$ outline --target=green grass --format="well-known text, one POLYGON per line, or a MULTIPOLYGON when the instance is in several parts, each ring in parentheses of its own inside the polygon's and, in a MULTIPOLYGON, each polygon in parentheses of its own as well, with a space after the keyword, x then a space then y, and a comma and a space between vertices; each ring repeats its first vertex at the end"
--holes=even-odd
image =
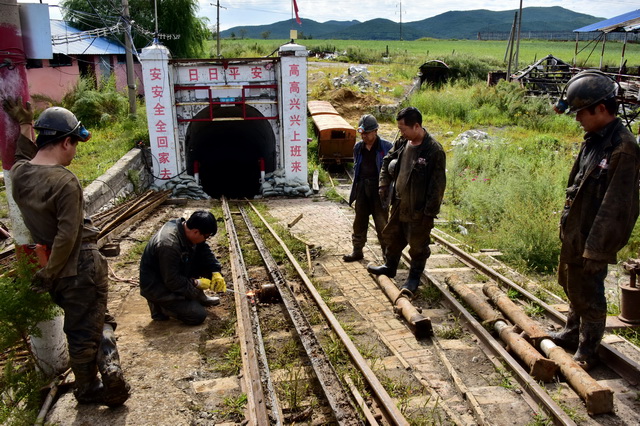
MULTIPOLYGON (((414 41, 352 40, 312 40, 300 40, 296 42, 311 50, 315 48, 347 52, 348 56, 341 58, 352 62, 373 63, 398 63, 420 65, 427 60, 458 56, 471 55, 480 59, 488 59, 503 63, 508 41, 451 40, 431 39, 422 39, 414 41), (389 51, 389 58, 384 58, 387 46, 389 51)), ((519 63, 521 68, 550 54, 568 63, 573 63, 575 48, 575 41, 522 40, 520 44, 519 63)), ((267 55, 290 40, 235 40, 223 39, 221 43, 221 54, 226 57, 251 57, 267 55)), ((623 43, 607 41, 603 64, 612 67, 619 67, 623 43)), ((599 47, 590 55, 591 48, 582 50, 577 56, 577 66, 599 67, 601 47, 599 47)), ((640 52, 635 49, 626 49, 625 58, 630 66, 640 64, 640 52)), ((210 41, 206 49, 215 57, 216 41, 210 41)), ((586 42, 580 42, 579 49, 586 48, 586 42)))

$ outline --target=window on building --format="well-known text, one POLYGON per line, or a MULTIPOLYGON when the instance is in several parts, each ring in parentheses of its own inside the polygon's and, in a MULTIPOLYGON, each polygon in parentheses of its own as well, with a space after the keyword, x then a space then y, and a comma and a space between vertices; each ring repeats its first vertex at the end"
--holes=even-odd
POLYGON ((42 68, 43 66, 42 60, 40 59, 27 59, 26 68, 29 69, 38 68, 42 68))
POLYGON ((71 66, 72 64, 72 58, 69 56, 64 54, 60 54, 54 53, 53 55, 53 59, 50 60, 49 63, 51 67, 56 67, 71 66))

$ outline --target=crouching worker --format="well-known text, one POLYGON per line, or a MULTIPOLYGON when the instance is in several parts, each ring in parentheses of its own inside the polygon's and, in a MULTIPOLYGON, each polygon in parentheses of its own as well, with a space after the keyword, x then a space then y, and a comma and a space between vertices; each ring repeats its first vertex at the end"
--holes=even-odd
POLYGON ((203 290, 208 289, 218 292, 226 292, 226 284, 221 274, 221 265, 212 252, 206 240, 217 232, 216 218, 208 211, 195 211, 186 222, 184 218, 170 220, 151 238, 142 255, 140 266, 140 294, 147 299, 153 320, 159 321, 168 320, 170 316, 174 317, 188 325, 197 325, 203 323, 207 315, 206 306, 214 306, 220 303, 219 298, 207 296, 203 290))
POLYGON ((64 311, 64 329, 67 339, 71 367, 75 377, 75 397, 79 403, 96 403, 112 407, 121 405, 129 398, 130 389, 123 376, 114 334, 116 323, 107 310, 108 284, 107 262, 98 250, 96 243, 98 230, 84 214, 83 190, 76 176, 66 168, 75 156, 78 143, 89 139, 91 135, 70 111, 59 107, 47 108, 33 126, 38 132, 35 144, 30 140, 33 114, 29 104, 23 106, 22 99, 4 99, 3 106, 8 115, 20 124, 21 134, 17 143, 16 161, 11 170, 12 194, 34 242, 46 247, 48 258, 41 260, 42 267, 34 276, 34 286, 51 294, 52 298, 64 311))

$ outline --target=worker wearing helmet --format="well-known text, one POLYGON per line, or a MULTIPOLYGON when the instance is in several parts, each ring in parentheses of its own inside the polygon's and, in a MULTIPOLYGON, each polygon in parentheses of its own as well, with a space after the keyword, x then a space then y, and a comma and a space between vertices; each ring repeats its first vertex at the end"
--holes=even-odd
POLYGON ((605 74, 598 71, 583 71, 572 78, 566 85, 566 99, 560 98, 556 110, 562 111, 568 108, 576 114, 576 119, 585 131, 584 140, 569 176, 565 205, 560 222, 561 251, 558 272, 559 283, 563 288, 570 302, 566 325, 561 331, 550 334, 556 343, 567 348, 578 349, 573 358, 587 370, 598 361, 597 351, 605 329, 607 309, 604 286, 608 263, 617 263, 617 252, 627 243, 639 213, 640 150, 633 135, 617 116, 616 83, 605 74))
POLYGON ((385 248, 381 237, 382 231, 387 222, 388 211, 378 195, 378 181, 383 159, 392 147, 392 143, 378 136, 378 123, 374 115, 366 114, 361 117, 357 129, 363 139, 356 143, 353 150, 354 158, 354 180, 351 190, 349 200, 349 205, 356 201, 352 236, 353 252, 342 257, 345 262, 353 262, 363 258, 363 249, 367 239, 369 216, 373 217, 376 232, 384 253, 385 248))
POLYGON ((430 253, 430 232, 434 225, 434 219, 439 213, 446 185, 445 167, 446 157, 443 148, 422 126, 422 116, 419 110, 412 106, 401 110, 396 116, 397 124, 401 137, 384 158, 379 181, 379 193, 382 199, 391 198, 391 210, 389 220, 382 233, 383 241, 386 247, 385 256, 385 264, 381 266, 368 265, 367 269, 371 274, 395 277, 403 249, 408 245, 411 259, 408 278, 402 286, 405 291, 413 295, 420 284, 420 279, 430 253), (391 173, 392 165, 396 172, 391 173))
POLYGON ((117 324, 107 310, 108 278, 106 261, 96 246, 98 231, 84 213, 83 190, 76 176, 66 168, 73 161, 78 143, 90 139, 90 134, 71 112, 62 107, 52 107, 44 111, 33 126, 39 132, 34 145, 30 139, 33 114, 29 104, 23 106, 22 99, 4 99, 3 106, 8 115, 20 124, 21 132, 16 151, 16 161, 11 170, 14 199, 34 242, 45 247, 46 253, 34 278, 35 286, 50 293, 53 299, 64 311, 64 329, 67 339, 71 367, 75 377, 75 396, 79 403, 94 403, 112 406, 122 405, 129 397, 129 386, 124 379, 113 332, 117 324))

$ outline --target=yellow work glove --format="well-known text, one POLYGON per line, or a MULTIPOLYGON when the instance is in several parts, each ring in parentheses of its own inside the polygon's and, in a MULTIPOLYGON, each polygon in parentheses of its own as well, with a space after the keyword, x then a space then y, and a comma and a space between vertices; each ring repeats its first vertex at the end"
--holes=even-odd
POLYGON ((199 278, 195 280, 196 282, 196 287, 199 289, 206 290, 211 288, 211 280, 210 280, 206 278, 199 278))
POLYGON ((215 272, 212 274, 211 285, 211 289, 215 292, 226 292, 227 289, 225 280, 222 276, 220 272, 215 272))

